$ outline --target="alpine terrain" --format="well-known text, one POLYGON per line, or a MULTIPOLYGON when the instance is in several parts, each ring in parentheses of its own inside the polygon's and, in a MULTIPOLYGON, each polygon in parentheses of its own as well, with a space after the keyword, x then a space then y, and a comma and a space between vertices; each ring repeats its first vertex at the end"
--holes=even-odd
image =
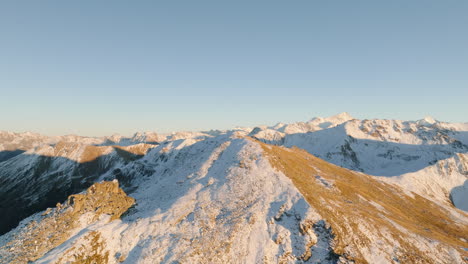
POLYGON ((71 135, 51 137, 28 132, 24 133, 0 132, 0 263, 468 263, 468 123, 449 123, 437 121, 430 117, 415 121, 385 120, 358 120, 346 113, 326 118, 314 118, 306 122, 234 129, 225 131, 183 132, 168 134, 138 133, 131 137, 116 135, 98 138, 71 135))

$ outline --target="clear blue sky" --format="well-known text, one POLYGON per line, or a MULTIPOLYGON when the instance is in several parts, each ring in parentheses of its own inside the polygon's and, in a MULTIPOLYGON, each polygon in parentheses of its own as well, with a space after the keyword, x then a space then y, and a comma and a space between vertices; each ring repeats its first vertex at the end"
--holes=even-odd
POLYGON ((468 1, 399 0, 395 1, 105 1, 11 1, 0 2, 0 130, 23 131, 29 130, 51 135, 72 133, 97 136, 115 133, 130 134, 136 131, 152 130, 162 132, 181 130, 223 129, 232 127, 308 120, 315 116, 326 116, 346 111, 358 118, 389 118, 415 120, 429 114, 442 121, 468 122, 468 1))

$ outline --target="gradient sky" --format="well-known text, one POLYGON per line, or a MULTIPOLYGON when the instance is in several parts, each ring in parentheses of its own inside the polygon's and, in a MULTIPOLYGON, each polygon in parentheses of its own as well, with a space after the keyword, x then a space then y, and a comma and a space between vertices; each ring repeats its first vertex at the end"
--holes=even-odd
POLYGON ((168 131, 217 129, 308 120, 315 116, 329 116, 345 111, 358 118, 384 118, 414 120, 430 115, 439 120, 455 122, 468 122, 468 1, 415 1, 400 0, 392 1, 162 1, 17 1, 0 2, 0 130, 31 131, 52 135, 71 133, 96 136, 118 133, 129 135, 136 131, 168 131))

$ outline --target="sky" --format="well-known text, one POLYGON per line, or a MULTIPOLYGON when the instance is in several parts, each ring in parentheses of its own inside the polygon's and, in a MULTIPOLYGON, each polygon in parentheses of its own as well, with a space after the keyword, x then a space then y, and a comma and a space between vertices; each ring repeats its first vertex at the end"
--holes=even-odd
POLYGON ((393 1, 311 1, 203 1, 121 1, 117 0, 33 1, 0 1, 0 129, 17 132, 32 131, 48 135, 73 134, 99 136, 117 133, 129 135, 137 131, 154 131, 163 133, 186 130, 196 131, 285 122, 306 121, 317 116, 329 116, 345 111, 357 118, 375 118, 417 120, 429 115, 439 120, 453 122, 468 122, 468 1, 397 0, 393 1))

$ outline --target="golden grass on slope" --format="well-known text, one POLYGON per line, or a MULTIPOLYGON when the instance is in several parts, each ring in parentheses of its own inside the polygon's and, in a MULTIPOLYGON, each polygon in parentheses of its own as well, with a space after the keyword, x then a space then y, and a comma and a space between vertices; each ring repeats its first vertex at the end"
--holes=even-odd
MULTIPOLYGON (((74 247, 70 248, 65 254, 70 254, 73 252, 77 252, 73 254, 74 260, 71 264, 104 264, 109 263, 109 251, 105 250, 106 245, 98 231, 92 231, 84 238, 90 243, 88 244, 80 245, 78 248, 74 247)), ((59 263, 69 263, 68 261, 64 261, 61 259, 56 262, 59 263)))
MULTIPOLYGON (((288 149, 259 142, 273 167, 284 173, 295 185, 304 196, 309 204, 318 211, 332 227, 335 238, 334 251, 338 254, 344 254, 359 263, 367 263, 358 248, 371 248, 371 242, 360 227, 364 222, 368 230, 372 230, 376 233, 390 233, 391 239, 399 243, 399 248, 395 251, 395 255, 401 263, 433 263, 436 261, 412 243, 414 235, 442 243, 438 247, 453 247, 465 258, 468 254, 461 247, 468 247, 468 242, 462 240, 468 238, 468 227, 459 224, 450 218, 450 214, 447 210, 428 200, 415 194, 413 198, 404 194, 402 190, 396 186, 384 183, 370 176, 339 167, 324 161, 298 148, 288 149), (318 176, 333 184, 333 188, 326 188, 314 177, 318 176)), ((443 250, 439 251, 434 254, 444 254, 443 250)), ((383 236, 382 239, 391 242, 383 236)), ((446 263, 451 263, 449 258, 446 263)))
POLYGON ((147 154, 149 150, 157 146, 153 144, 141 143, 136 144, 127 146, 122 146, 116 145, 106 146, 84 145, 80 143, 72 142, 61 141, 53 146, 53 152, 49 153, 41 154, 41 155, 53 157, 62 157, 69 158, 71 153, 78 151, 83 147, 84 148, 81 153, 79 157, 76 161, 80 163, 84 163, 96 161, 98 158, 111 153, 114 151, 122 158, 127 161, 132 161, 142 157, 147 154))
POLYGON ((128 146, 113 146, 114 148, 118 148, 126 151, 135 155, 146 155, 149 150, 157 146, 157 145, 143 143, 139 143, 141 144, 137 144, 128 146))
POLYGON ((120 146, 116 145, 110 146, 96 146, 90 145, 86 147, 81 156, 80 161, 82 163, 89 162, 93 161, 102 156, 110 152, 108 148, 113 148, 119 156, 128 161, 132 161, 145 155, 151 148, 155 147, 155 145, 141 143, 143 144, 139 144, 127 146, 120 146))
POLYGON ((155 147, 155 145, 143 143, 129 146, 112 146, 119 156, 126 160, 127 161, 132 161, 142 157, 147 153, 150 149, 155 147))
POLYGON ((105 154, 108 147, 102 146, 98 146, 88 145, 90 146, 86 146, 80 158, 80 163, 91 162, 104 155, 105 154))

